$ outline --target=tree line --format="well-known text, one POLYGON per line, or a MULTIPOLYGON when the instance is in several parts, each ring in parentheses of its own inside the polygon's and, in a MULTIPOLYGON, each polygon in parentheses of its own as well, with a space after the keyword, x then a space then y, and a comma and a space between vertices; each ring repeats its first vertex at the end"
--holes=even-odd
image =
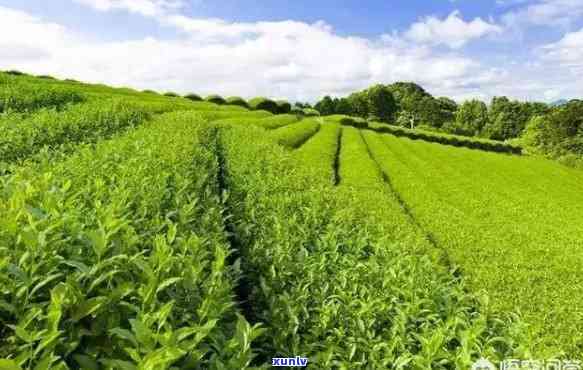
POLYGON ((478 100, 470 100, 458 105, 454 100, 446 97, 434 97, 417 84, 406 82, 399 82, 389 85, 376 85, 369 88, 352 94, 347 97, 337 98, 326 96, 315 104, 315 108, 324 115, 337 114, 353 115, 368 119, 410 128, 420 128, 467 136, 478 136, 498 140, 505 140, 519 137, 525 128, 527 123, 533 116, 546 113, 549 109, 548 105, 544 103, 537 103, 513 101, 505 97, 495 97, 489 106, 478 100))
POLYGON ((553 106, 539 102, 522 102, 503 96, 493 98, 489 105, 476 99, 466 101, 460 104, 446 97, 434 97, 417 84, 408 82, 399 82, 388 85, 378 84, 364 90, 353 93, 346 97, 335 97, 325 96, 313 106, 323 115, 341 114, 361 117, 366 119, 404 127, 434 131, 466 136, 471 136, 503 141, 514 139, 519 139, 528 150, 554 157, 583 157, 583 100, 573 100, 559 106, 553 106))

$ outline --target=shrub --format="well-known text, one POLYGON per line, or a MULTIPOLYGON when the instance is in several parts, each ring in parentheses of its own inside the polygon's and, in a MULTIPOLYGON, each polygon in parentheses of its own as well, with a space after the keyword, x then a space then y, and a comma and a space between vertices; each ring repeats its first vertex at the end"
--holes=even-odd
POLYGON ((276 102, 272 100, 265 98, 261 97, 257 97, 257 98, 252 99, 249 101, 249 105, 252 109, 257 110, 266 110, 276 114, 278 113, 278 106, 276 102))
POLYGON ((558 108, 554 109, 551 113, 541 116, 535 116, 529 122, 523 135, 523 142, 530 151, 537 152, 544 154, 550 157, 557 157, 568 154, 574 154, 583 155, 583 101, 573 100, 568 103, 558 108))
POLYGON ((40 75, 36 77, 42 79, 57 80, 55 77, 49 75, 40 75))
POLYGON ((388 133, 398 137, 407 137, 414 140, 419 140, 460 147, 464 147, 489 151, 507 153, 518 154, 522 154, 522 148, 514 144, 506 143, 484 139, 480 139, 435 132, 427 132, 408 129, 401 127, 373 122, 368 126, 374 131, 388 133))
POLYGON ((347 117, 342 117, 339 121, 341 125, 348 126, 350 126, 358 128, 366 128, 368 127, 368 123, 365 119, 357 117, 351 117, 345 116, 347 117))
POLYGON ((219 105, 223 105, 227 103, 226 102, 224 98, 218 95, 211 95, 205 98, 206 101, 209 102, 219 105))
POLYGON ((164 96, 171 97, 178 97, 180 96, 176 93, 172 92, 168 92, 164 94, 164 96))
MULTIPOLYGON (((239 277, 238 268, 228 263, 232 253, 224 229, 224 213, 219 194, 218 164, 212 147, 214 130, 205 127, 195 113, 183 112, 161 117, 151 125, 74 154, 63 161, 47 161, 19 170, 7 180, 14 191, 0 193, 0 219, 14 226, 1 231, 0 238, 2 247, 0 275, 2 298, 0 357, 11 356, 24 368, 148 369, 243 369, 253 358, 251 343, 262 331, 252 327, 238 314, 233 292, 239 277), (43 220, 36 221, 34 235, 28 230, 30 209, 43 220), (29 280, 14 278, 13 270, 29 280)), ((0 368, 20 368, 0 359, 0 368)))
POLYGON ((184 97, 189 100, 194 101, 202 101, 203 99, 199 95, 192 93, 185 95, 184 97))
POLYGON ((18 76, 23 76, 28 75, 23 72, 15 70, 10 70, 5 72, 3 72, 9 75, 18 76))
POLYGON ((276 101, 278 108, 278 114, 286 114, 291 112, 292 108, 290 103, 286 101, 282 100, 278 100, 280 101, 276 101))
POLYGON ((303 115, 307 116, 308 117, 313 117, 320 116, 320 112, 315 109, 311 108, 307 108, 303 109, 303 115))
MULTIPOLYGON (((350 126, 358 128, 369 128, 368 121, 364 119, 359 117, 355 117, 344 115, 331 115, 324 117, 326 121, 334 123, 338 123, 345 126, 350 126)), ((379 126, 382 124, 378 124, 379 126)))
POLYGON ((298 123, 287 125, 273 131, 272 132, 274 140, 281 145, 288 148, 293 149, 299 148, 304 143, 318 132, 321 124, 314 119, 306 119, 298 123))
POLYGON ((304 112, 302 108, 295 106, 291 108, 290 113, 293 114, 300 116, 303 116, 304 114, 304 112))
POLYGON ((234 105, 243 107, 248 108, 249 106, 249 104, 243 98, 239 97, 230 97, 226 99, 226 103, 229 105, 234 105))
POLYGON ((30 112, 38 110, 42 108, 54 108, 59 110, 70 104, 80 103, 86 100, 85 96, 70 87, 62 87, 58 85, 44 86, 23 81, 21 82, 10 81, 7 85, 3 86, 0 92, 0 113, 5 111, 20 112, 30 112))

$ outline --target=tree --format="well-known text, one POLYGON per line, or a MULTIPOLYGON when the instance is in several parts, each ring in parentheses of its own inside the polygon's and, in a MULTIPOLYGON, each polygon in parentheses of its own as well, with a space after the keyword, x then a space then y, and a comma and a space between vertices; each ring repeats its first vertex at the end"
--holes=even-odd
POLYGON ((392 93, 388 87, 378 84, 364 91, 367 107, 367 117, 362 118, 371 118, 388 123, 394 120, 396 109, 396 103, 392 93))
POLYGON ((349 100, 346 98, 341 98, 339 99, 334 99, 336 100, 335 107, 336 108, 334 113, 337 114, 351 115, 354 114, 352 107, 350 104, 349 100))
POLYGON ((489 118, 489 122, 482 132, 482 136, 497 140, 505 140, 518 137, 522 134, 528 121, 535 115, 544 114, 548 109, 547 105, 540 103, 524 103, 510 100, 506 97, 493 97, 488 114, 489 118))
POLYGON ((413 113, 408 111, 403 111, 398 114, 397 122, 396 120, 398 126, 404 127, 408 128, 413 129, 419 124, 419 120, 417 116, 413 113))
POLYGON ((336 113, 336 104, 334 100, 329 96, 325 96, 324 98, 317 103, 316 102, 315 109, 316 109, 323 115, 331 115, 336 113))
POLYGON ((481 132, 488 122, 488 110, 486 104, 478 100, 471 100, 465 102, 461 105, 456 113, 456 117, 455 122, 443 126, 446 130, 454 134, 470 136, 474 136, 481 132))
POLYGON ((530 120, 523 137, 523 142, 525 146, 534 151, 556 157, 569 154, 583 155, 583 101, 579 100, 573 100, 568 103, 554 109, 545 115, 541 116, 536 116, 530 120))
POLYGON ((394 96, 396 103, 397 118, 401 116, 401 113, 406 112, 408 116, 413 116, 418 121, 433 127, 440 128, 446 122, 450 122, 454 120, 454 115, 457 109, 457 105, 453 100, 445 98, 439 99, 435 98, 420 86, 414 83, 408 82, 398 82, 388 86, 394 96))
POLYGON ((369 112, 369 107, 368 100, 366 96, 363 92, 357 92, 359 93, 354 93, 349 96, 347 100, 351 108, 352 113, 362 118, 368 118, 369 112))
POLYGON ((449 98, 445 97, 441 97, 437 99, 439 105, 441 126, 447 122, 451 122, 455 120, 455 115, 458 109, 458 104, 453 100, 449 98))

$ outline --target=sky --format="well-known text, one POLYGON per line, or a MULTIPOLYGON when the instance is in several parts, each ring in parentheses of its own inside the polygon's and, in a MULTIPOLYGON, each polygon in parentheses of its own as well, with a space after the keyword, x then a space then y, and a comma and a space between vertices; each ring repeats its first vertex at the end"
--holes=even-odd
POLYGON ((16 69, 26 72, 141 89, 245 97, 264 96, 311 102, 325 95, 344 96, 374 84, 410 81, 418 83, 434 96, 448 96, 458 101, 475 98, 488 101, 494 96, 506 95, 515 99, 546 102, 583 96, 583 0, 297 0, 288 2, 267 0, 0 0, 0 70, 16 69))

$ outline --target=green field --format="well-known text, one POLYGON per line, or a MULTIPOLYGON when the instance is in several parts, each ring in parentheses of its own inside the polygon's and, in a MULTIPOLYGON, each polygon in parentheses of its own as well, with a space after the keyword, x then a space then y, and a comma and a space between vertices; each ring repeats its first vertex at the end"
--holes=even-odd
MULTIPOLYGON (((509 358, 583 359, 583 277, 583 172, 553 162, 517 154, 494 153, 493 144, 464 139, 464 148, 427 141, 422 134, 393 135, 382 130, 342 125, 337 118, 304 117, 243 108, 240 98, 228 105, 72 82, 0 74, 0 360, 0 369, 223 369, 270 368, 272 357, 307 356, 310 369, 467 369, 482 356, 496 363, 509 358)), ((447 144, 459 139, 449 135, 447 144)))

